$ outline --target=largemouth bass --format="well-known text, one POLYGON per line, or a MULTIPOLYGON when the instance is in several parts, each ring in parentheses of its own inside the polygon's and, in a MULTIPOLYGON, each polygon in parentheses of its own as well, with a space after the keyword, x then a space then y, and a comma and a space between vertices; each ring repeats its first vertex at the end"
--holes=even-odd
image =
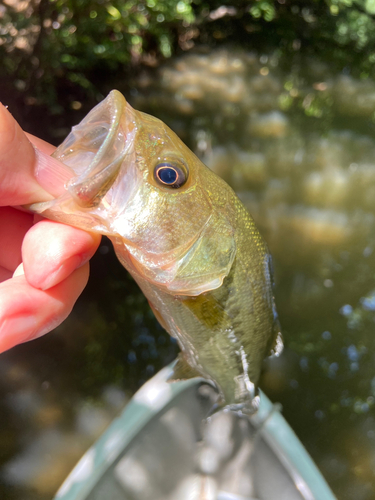
POLYGON ((162 121, 132 108, 118 91, 112 91, 109 96, 92 110, 57 149, 53 155, 71 169, 72 176, 63 195, 51 201, 32 205, 31 209, 50 219, 106 235, 112 240, 118 258, 134 278, 147 298, 159 322, 179 343, 181 354, 175 368, 175 379, 199 375, 214 381, 222 397, 222 404, 251 411, 256 407, 256 397, 262 362, 267 355, 281 352, 282 343, 272 290, 272 272, 269 252, 251 217, 231 188, 204 165, 162 121))

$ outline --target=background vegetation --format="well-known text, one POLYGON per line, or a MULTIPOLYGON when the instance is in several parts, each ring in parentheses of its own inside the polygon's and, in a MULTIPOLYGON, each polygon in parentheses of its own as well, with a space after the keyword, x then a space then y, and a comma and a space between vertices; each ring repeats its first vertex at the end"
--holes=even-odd
POLYGON ((233 1, 224 7, 219 0, 5 0, 0 7, 0 55, 2 74, 0 85, 0 97, 5 104, 11 105, 12 112, 24 127, 38 132, 48 140, 58 142, 71 124, 76 122, 113 87, 113 82, 121 81, 123 88, 144 66, 157 67, 162 60, 201 45, 216 47, 227 43, 263 52, 277 51, 281 65, 290 67, 303 56, 319 54, 319 58, 333 66, 336 71, 343 71, 364 79, 374 76, 375 47, 375 0, 283 0, 233 1))

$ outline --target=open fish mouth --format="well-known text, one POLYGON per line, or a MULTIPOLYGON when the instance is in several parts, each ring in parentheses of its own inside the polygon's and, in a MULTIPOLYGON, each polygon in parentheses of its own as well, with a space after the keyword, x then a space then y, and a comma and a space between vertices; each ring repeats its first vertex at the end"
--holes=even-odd
POLYGON ((132 108, 128 105, 123 95, 114 89, 108 97, 93 109, 71 132, 65 140, 57 149, 52 156, 71 168, 77 174, 67 183, 66 188, 78 206, 84 208, 91 208, 97 206, 113 184, 116 179, 122 164, 132 145, 136 129, 132 108))
MULTIPOLYGON (((70 178, 65 184, 65 189, 61 195, 51 201, 35 203, 27 207, 32 211, 59 222, 66 223, 86 230, 108 235, 114 234, 108 221, 112 221, 111 200, 114 196, 108 196, 108 192, 120 176, 120 171, 124 166, 126 157, 134 151, 134 144, 137 131, 136 118, 136 113, 119 91, 113 90, 108 96, 88 113, 79 124, 73 127, 71 132, 64 141, 55 151, 52 156, 64 164, 67 170, 71 172, 70 178)), ((127 196, 122 186, 122 193, 118 193, 117 197, 121 195, 123 201, 127 196)))

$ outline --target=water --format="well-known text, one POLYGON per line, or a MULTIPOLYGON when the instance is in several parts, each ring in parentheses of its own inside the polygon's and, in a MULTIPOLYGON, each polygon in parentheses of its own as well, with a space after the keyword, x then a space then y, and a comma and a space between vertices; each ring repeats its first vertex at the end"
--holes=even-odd
MULTIPOLYGON (((375 109, 375 83, 332 73, 330 68, 311 60, 301 61, 300 67, 280 68, 275 54, 261 55, 229 51, 215 51, 177 58, 157 72, 142 74, 128 97, 136 107, 161 117, 216 171, 234 187, 253 215, 273 254, 276 279, 276 300, 287 348, 280 358, 266 362, 261 386, 272 400, 282 402, 284 415, 316 462, 339 499, 367 500, 375 498, 375 388, 374 351, 375 335, 375 143, 372 116, 375 109)), ((50 499, 75 462, 141 384, 177 355, 177 346, 157 324, 136 286, 116 261, 106 239, 93 261, 91 281, 70 318, 54 334, 17 348, 0 357, 0 442, 0 497, 12 500, 50 499)))

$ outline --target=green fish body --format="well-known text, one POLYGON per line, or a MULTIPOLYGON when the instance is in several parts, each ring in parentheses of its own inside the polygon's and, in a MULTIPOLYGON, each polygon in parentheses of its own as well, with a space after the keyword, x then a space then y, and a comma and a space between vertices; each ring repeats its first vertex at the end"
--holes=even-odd
POLYGON ((33 204, 30 208, 46 217, 90 231, 107 235, 112 241, 118 258, 138 283, 162 326, 178 341, 182 353, 175 367, 175 378, 200 375, 213 381, 221 394, 222 404, 251 411, 256 407, 257 388, 263 360, 267 355, 281 353, 282 343, 272 291, 272 276, 269 252, 251 217, 231 188, 204 165, 163 122, 133 109, 119 92, 113 90, 106 99, 92 110, 52 155, 71 169, 72 176, 63 195, 52 201, 33 204))

